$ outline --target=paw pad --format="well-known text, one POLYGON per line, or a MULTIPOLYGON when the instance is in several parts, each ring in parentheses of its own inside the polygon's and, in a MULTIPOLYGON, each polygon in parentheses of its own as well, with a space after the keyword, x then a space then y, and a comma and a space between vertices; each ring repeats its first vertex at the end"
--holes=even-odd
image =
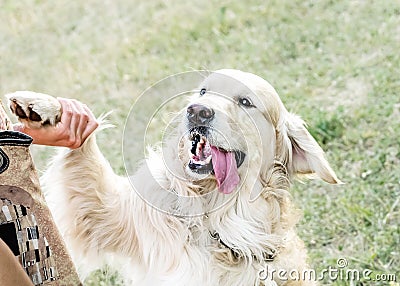
POLYGON ((19 121, 25 125, 31 128, 39 128, 46 125, 53 125, 57 124, 60 120, 61 116, 61 106, 57 99, 53 97, 46 94, 32 92, 30 91, 18 91, 11 94, 6 95, 10 102, 10 111, 17 116, 19 121))

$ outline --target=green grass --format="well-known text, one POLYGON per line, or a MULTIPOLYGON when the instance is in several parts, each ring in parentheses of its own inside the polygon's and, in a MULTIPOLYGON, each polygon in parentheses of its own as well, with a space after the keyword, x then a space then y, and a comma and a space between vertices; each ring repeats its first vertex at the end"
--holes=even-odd
MULTIPOLYGON (((273 1, 162 1, 116 0, 98 1, 0 0, 0 94, 23 89, 39 91, 58 96, 78 98, 88 104, 96 114, 114 110, 110 119, 117 127, 100 135, 99 144, 117 172, 124 173, 121 146, 123 124, 131 103, 144 89, 166 76, 188 70, 203 69, 236 68, 256 73, 270 81, 276 88, 286 106, 306 120, 312 133, 327 152, 328 159, 346 185, 332 187, 317 181, 295 184, 292 196, 305 215, 297 229, 309 248, 311 265, 317 269, 335 266, 337 258, 347 258, 350 268, 359 269, 369 268, 376 273, 396 273, 399 280, 400 258, 400 185, 400 2, 391 0, 376 1, 293 1, 289 0, 273 1)), ((116 285, 114 275, 93 275, 88 285, 116 285)), ((35 159, 41 170, 49 154, 49 148, 35 149, 35 159)), ((324 282, 329 285, 351 285, 345 281, 324 282)), ((366 285, 388 285, 388 282, 367 282, 366 285)))

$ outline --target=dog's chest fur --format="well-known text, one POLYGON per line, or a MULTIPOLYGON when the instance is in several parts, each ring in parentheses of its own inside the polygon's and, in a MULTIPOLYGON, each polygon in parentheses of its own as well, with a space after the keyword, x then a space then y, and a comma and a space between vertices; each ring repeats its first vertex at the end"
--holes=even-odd
MULTIPOLYGON (((164 266, 165 273, 159 276, 168 275, 168 281, 173 281, 173 277, 178 275, 180 280, 178 285, 258 285, 258 273, 266 263, 273 265, 275 259, 279 259, 279 253, 284 245, 284 231, 281 222, 282 215, 279 201, 272 195, 260 196, 257 200, 250 202, 245 185, 243 190, 235 193, 220 207, 210 212, 195 216, 173 216, 165 214, 160 218, 167 227, 161 227, 157 240, 163 240, 162 244, 157 242, 156 248, 144 248, 147 257, 159 257, 161 262, 159 266, 155 267, 156 263, 152 261, 147 264, 153 267, 147 270, 150 274, 154 270, 160 271, 164 266), (188 284, 182 283, 184 274, 187 273, 188 284), (191 283, 196 279, 200 279, 197 284, 191 283), (193 273, 199 273, 196 277, 193 277, 193 273), (252 280, 255 284, 247 284, 252 280)), ((168 181, 172 189, 183 189, 176 185, 182 183, 164 178, 164 182, 168 181)), ((198 204, 210 207, 210 200, 198 204)), ((175 207, 181 210, 184 206, 180 205, 175 207)), ((144 237, 150 237, 151 233, 146 233, 144 237)), ((216 192, 217 197, 223 195, 216 192)), ((163 170, 161 174, 167 174, 163 170)))

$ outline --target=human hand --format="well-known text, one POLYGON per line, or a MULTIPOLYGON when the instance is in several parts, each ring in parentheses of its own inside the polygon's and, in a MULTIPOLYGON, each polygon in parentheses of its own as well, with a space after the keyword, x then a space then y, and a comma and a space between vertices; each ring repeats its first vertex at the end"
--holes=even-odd
POLYGON ((22 132, 32 137, 34 144, 53 146, 58 146, 67 147, 73 149, 79 148, 98 126, 99 124, 90 109, 86 105, 75 99, 57 98, 61 105, 62 110, 61 121, 54 126, 47 126, 35 129, 19 124, 14 125, 14 130, 22 132))

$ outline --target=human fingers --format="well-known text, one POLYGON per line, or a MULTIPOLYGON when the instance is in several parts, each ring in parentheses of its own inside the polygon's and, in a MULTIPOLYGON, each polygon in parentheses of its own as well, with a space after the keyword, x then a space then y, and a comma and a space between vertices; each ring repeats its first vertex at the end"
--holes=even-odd
POLYGON ((60 102, 61 106, 62 114, 60 119, 60 123, 66 126, 70 126, 73 113, 73 111, 71 103, 69 99, 59 97, 56 99, 60 102))
POLYGON ((88 119, 86 127, 83 132, 82 134, 82 138, 83 142, 82 143, 87 139, 99 125, 99 124, 96 118, 93 114, 91 110, 85 105, 83 105, 84 111, 85 109, 87 116, 88 114, 88 119))
POLYGON ((75 100, 72 100, 72 104, 75 111, 75 112, 74 116, 76 121, 75 123, 76 125, 70 127, 74 128, 74 129, 70 131, 75 133, 75 139, 76 141, 74 145, 79 148, 84 141, 83 134, 89 122, 89 116, 87 111, 84 107, 84 104, 79 101, 75 100))
POLYGON ((59 136, 58 137, 59 141, 58 145, 68 147, 73 149, 78 148, 81 144, 81 137, 78 133, 77 129, 78 130, 81 119, 81 110, 76 100, 63 98, 58 98, 59 101, 62 107, 62 114, 60 123, 57 126, 59 136))
POLYGON ((60 102, 65 106, 68 116, 64 119, 64 126, 60 126, 61 128, 66 129, 67 127, 65 125, 69 123, 69 129, 68 147, 73 149, 81 146, 84 142, 93 132, 97 128, 99 124, 96 119, 91 110, 86 105, 79 101, 74 99, 67 99, 59 98, 60 102))

